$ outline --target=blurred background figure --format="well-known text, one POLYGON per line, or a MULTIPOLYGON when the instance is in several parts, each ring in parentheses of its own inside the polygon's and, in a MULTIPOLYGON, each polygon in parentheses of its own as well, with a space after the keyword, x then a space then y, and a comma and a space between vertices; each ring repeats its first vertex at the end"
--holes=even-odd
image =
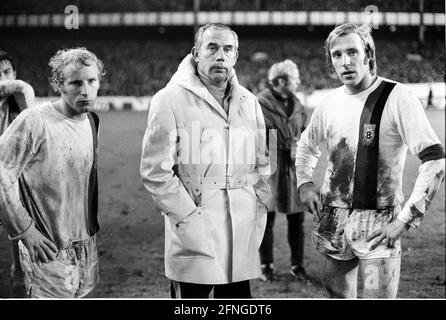
POLYGON ((300 77, 297 65, 290 59, 272 65, 268 74, 268 87, 261 91, 257 96, 262 108, 268 133, 271 162, 276 164, 276 168, 269 180, 273 191, 275 203, 273 209, 268 212, 266 231, 260 249, 260 253, 262 268, 262 280, 269 282, 274 280, 273 251, 273 231, 276 211, 287 214, 288 241, 291 251, 291 262, 290 275, 299 280, 307 280, 307 276, 303 266, 304 236, 303 222, 304 218, 304 208, 298 198, 296 186, 295 156, 296 144, 305 126, 307 118, 304 108, 295 94, 300 83, 300 77), (275 130, 277 140, 272 142, 271 130, 275 130))

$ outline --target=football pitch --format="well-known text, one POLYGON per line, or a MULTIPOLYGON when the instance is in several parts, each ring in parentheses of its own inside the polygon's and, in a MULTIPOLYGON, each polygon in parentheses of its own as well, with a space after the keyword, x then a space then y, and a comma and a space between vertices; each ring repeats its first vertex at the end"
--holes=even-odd
MULTIPOLYGON (((170 294, 169 280, 164 277, 164 221, 143 187, 139 172, 141 146, 146 124, 147 112, 117 112, 99 113, 101 120, 99 147, 99 216, 101 229, 98 235, 98 248, 100 256, 101 282, 89 297, 94 298, 168 298, 170 294)), ((420 227, 416 230, 410 230, 402 240, 403 251, 401 277, 398 298, 445 298, 445 185, 444 182, 429 211, 420 227)), ((312 246, 310 238, 312 217, 308 213, 305 222, 305 268, 313 280, 305 283, 295 281, 288 275, 290 254, 286 238, 286 217, 277 213, 275 228, 275 246, 274 250, 276 274, 276 282, 266 284, 258 279, 251 282, 253 296, 257 298, 324 298, 329 297, 319 283, 321 257, 312 246)), ((5 231, 0 226, 0 298, 10 297, 10 288, 8 275, 10 260, 10 246, 5 231)), ((417 175, 420 160, 409 153, 406 163, 403 181, 405 200, 409 197, 417 175)), ((429 110, 426 114, 444 146, 445 138, 445 111, 429 110)), ((315 181, 321 182, 326 162, 324 153, 315 171, 315 181)))

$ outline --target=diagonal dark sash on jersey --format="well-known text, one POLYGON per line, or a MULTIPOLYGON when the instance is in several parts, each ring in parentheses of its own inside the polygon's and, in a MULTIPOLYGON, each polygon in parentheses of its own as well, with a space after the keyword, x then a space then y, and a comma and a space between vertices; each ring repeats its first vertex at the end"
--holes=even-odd
MULTIPOLYGON (((89 120, 92 132, 93 140, 93 163, 89 178, 88 199, 88 219, 89 235, 91 236, 99 231, 99 226, 97 217, 98 209, 98 194, 97 171, 97 156, 98 142, 97 138, 99 123, 99 118, 95 113, 91 112, 87 114, 89 120)), ((46 225, 42 216, 32 196, 32 194, 22 174, 18 180, 20 198, 23 206, 35 223, 35 227, 46 237, 54 243, 55 239, 51 233, 50 228, 46 225)))
POLYGON ((395 84, 383 80, 379 86, 374 91, 370 93, 365 103, 363 111, 361 115, 359 131, 359 135, 355 168, 354 184, 352 208, 357 209, 377 209, 377 191, 378 169, 379 143, 379 135, 380 123, 384 107, 389 96, 395 84))

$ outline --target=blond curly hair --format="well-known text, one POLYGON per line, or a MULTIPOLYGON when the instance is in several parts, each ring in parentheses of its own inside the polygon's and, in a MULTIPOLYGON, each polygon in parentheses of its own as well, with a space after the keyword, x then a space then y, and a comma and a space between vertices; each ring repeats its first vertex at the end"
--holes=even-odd
POLYGON ((84 47, 77 47, 79 48, 74 48, 58 50, 55 55, 52 56, 49 62, 49 66, 51 67, 51 76, 49 80, 51 86, 55 92, 60 92, 61 87, 65 81, 63 71, 67 65, 72 64, 79 65, 79 67, 84 66, 91 66, 92 64, 96 64, 98 71, 98 78, 100 81, 105 74, 104 65, 102 61, 92 52, 88 50, 84 47))

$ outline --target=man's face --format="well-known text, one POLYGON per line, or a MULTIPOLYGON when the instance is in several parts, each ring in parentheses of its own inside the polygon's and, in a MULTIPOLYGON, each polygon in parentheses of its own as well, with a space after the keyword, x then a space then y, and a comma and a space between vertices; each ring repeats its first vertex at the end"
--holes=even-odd
POLYGON ((60 89, 61 98, 65 106, 65 110, 69 113, 69 116, 78 116, 91 110, 95 103, 99 86, 99 74, 97 66, 94 63, 89 66, 69 64, 63 69, 64 82, 60 89))
POLYGON ((358 34, 354 33, 351 33, 347 35, 339 37, 333 44, 332 48, 330 50, 331 60, 337 75, 346 87, 360 87, 361 83, 365 82, 364 79, 371 76, 369 68, 369 60, 366 55, 363 42, 358 34))
POLYGON ((236 48, 235 36, 230 30, 207 29, 203 34, 202 41, 200 48, 194 48, 193 53, 199 72, 203 74, 214 82, 220 83, 226 80, 230 74, 238 58, 238 52, 236 48))
POLYGON ((289 95, 294 94, 297 90, 301 82, 300 81, 299 71, 297 70, 295 70, 289 74, 284 89, 286 94, 287 93, 289 95))
POLYGON ((4 60, 0 61, 0 80, 15 80, 16 78, 16 74, 14 70, 13 69, 11 62, 8 60, 4 60))

